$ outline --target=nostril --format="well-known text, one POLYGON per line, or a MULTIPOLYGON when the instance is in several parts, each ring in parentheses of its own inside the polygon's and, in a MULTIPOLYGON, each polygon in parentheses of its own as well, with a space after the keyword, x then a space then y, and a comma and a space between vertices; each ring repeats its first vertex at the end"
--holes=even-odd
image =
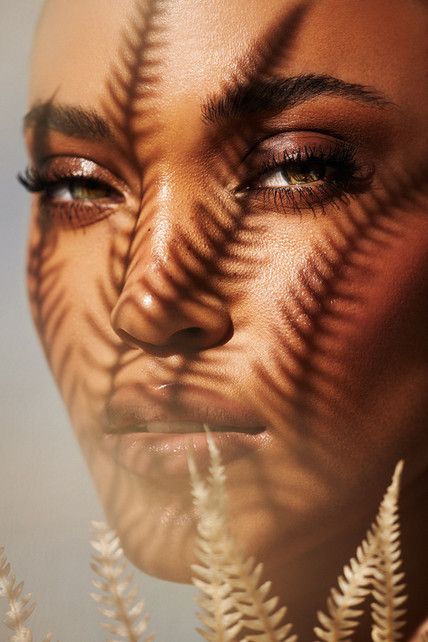
POLYGON ((201 329, 203 328, 195 327, 188 327, 190 328, 185 328, 181 330, 174 333, 173 337, 178 336, 188 336, 193 338, 196 337, 201 336, 205 332, 201 329))
POLYGON ((205 332, 202 328, 198 327, 187 327, 189 328, 184 328, 172 334, 167 344, 187 344, 187 342, 192 342, 197 341, 201 339, 205 336, 205 332))

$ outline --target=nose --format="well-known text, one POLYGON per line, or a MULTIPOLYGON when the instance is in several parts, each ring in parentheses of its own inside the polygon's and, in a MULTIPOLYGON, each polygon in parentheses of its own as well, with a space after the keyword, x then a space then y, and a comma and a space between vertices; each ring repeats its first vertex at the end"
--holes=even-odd
POLYGON ((111 315, 111 324, 117 335, 132 347, 139 347, 151 353, 197 352, 208 349, 225 342, 231 336, 233 325, 228 309, 218 296, 209 295, 191 296, 190 284, 186 287, 181 287, 171 282, 170 276, 156 272, 149 277, 141 275, 130 283, 126 282, 111 315))

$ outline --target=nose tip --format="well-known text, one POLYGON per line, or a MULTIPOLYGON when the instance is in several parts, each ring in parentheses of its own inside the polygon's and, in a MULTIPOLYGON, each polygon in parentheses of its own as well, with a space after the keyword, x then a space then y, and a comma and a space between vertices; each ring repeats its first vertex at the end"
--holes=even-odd
POLYGON ((122 294, 111 314, 111 324, 117 335, 132 347, 139 347, 150 352, 165 353, 202 351, 223 343, 230 337, 233 327, 232 321, 227 309, 221 301, 201 296, 197 300, 182 298, 166 301, 162 297, 142 291, 135 287, 129 292, 122 294))

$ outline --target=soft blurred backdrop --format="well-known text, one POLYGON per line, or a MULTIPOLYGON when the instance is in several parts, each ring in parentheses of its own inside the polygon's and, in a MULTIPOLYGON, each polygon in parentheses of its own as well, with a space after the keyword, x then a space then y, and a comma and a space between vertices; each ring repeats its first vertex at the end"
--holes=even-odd
MULTIPOLYGON (((89 525, 91 519, 103 519, 87 472, 72 436, 66 415, 41 353, 29 316, 24 285, 24 261, 29 198, 15 180, 17 172, 25 167, 26 161, 21 135, 21 120, 25 111, 26 81, 32 34, 43 0, 0 0, 1 139, 0 175, 2 212, 0 220, 1 233, 0 379, 1 438, 0 443, 0 539, 19 581, 24 579, 26 591, 31 591, 38 606, 30 621, 37 641, 48 631, 53 631, 54 639, 63 642, 102 642, 108 637, 98 625, 101 617, 89 595, 91 575, 89 568, 89 525)), ((156 633, 156 640, 166 642, 193 642, 200 639, 193 630, 196 624, 193 588, 156 580, 137 572, 136 577, 151 617, 150 630, 156 633)), ((7 640, 6 629, 1 625, 0 640, 7 640)), ((0 603, 0 614, 4 615, 4 605, 0 603)))

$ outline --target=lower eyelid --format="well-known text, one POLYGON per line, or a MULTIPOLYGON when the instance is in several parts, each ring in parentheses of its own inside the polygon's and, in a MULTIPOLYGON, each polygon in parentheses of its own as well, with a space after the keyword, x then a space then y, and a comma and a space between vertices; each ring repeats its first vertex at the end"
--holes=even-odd
POLYGON ((330 205, 347 204, 350 200, 354 196, 351 191, 332 184, 325 183, 316 185, 273 188, 252 188, 248 191, 247 198, 252 199, 264 209, 274 211, 283 210, 284 212, 299 213, 306 211, 310 211, 314 213, 317 209, 323 211, 330 205))
POLYGON ((112 211, 112 206, 108 204, 92 203, 84 205, 80 204, 75 201, 51 202, 42 199, 40 206, 40 210, 43 217, 48 224, 58 228, 69 229, 86 227, 98 222, 108 217, 112 211))

